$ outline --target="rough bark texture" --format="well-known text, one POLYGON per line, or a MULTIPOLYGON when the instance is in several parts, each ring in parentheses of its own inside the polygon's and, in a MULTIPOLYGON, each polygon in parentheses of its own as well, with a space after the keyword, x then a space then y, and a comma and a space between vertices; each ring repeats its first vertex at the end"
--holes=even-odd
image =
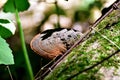
POLYGON ((118 80, 120 79, 119 75, 117 71, 119 70, 120 66, 119 67, 120 61, 120 56, 119 51, 114 55, 112 55, 110 54, 112 54, 116 52, 116 51, 120 49, 120 10, 115 10, 117 11, 114 11, 100 23, 99 24, 91 33, 89 38, 82 43, 77 47, 63 60, 62 60, 50 74, 46 76, 44 80, 80 80, 113 80, 118 80), (113 56, 112 57, 108 57, 109 55, 113 56), (114 78, 118 77, 117 78, 117 79, 114 78), (108 58, 106 58, 107 56, 108 58), (96 64, 98 65, 95 65, 96 64))

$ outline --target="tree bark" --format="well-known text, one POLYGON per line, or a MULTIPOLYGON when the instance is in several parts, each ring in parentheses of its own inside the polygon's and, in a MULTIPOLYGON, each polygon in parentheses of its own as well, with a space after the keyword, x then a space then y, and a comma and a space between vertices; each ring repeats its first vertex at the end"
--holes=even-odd
MULTIPOLYGON (((46 76, 44 80, 80 80, 99 80, 103 79, 105 80, 105 74, 106 73, 104 69, 108 69, 108 72, 111 68, 115 68, 113 69, 113 73, 109 73, 112 75, 119 69, 120 57, 120 21, 120 10, 115 10, 101 22, 97 25, 97 27, 93 29, 93 30, 90 34, 88 39, 87 39, 79 45, 74 49, 73 49, 71 53, 66 56, 55 68, 51 73, 46 76)), ((106 77, 110 77, 108 76, 106 76, 106 77)))

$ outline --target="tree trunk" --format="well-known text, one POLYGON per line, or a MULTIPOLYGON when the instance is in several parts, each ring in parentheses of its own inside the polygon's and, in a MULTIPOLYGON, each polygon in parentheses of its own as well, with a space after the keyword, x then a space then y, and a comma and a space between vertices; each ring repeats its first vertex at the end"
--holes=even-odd
POLYGON ((101 22, 97 25, 97 26, 90 34, 88 39, 87 39, 74 49, 73 49, 71 53, 66 56, 55 68, 52 72, 45 77, 45 80, 81 80, 109 80, 116 77, 117 76, 117 78, 116 80, 120 79, 120 77, 117 75, 113 75, 118 73, 116 72, 119 70, 120 58, 120 54, 118 54, 120 50, 120 10, 115 10, 101 22), (110 76, 114 76, 112 77, 110 76))

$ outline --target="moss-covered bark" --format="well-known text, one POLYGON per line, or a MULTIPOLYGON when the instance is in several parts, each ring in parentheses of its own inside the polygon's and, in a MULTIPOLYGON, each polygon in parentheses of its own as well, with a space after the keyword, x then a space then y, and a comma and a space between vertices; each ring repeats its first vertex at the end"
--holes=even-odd
POLYGON ((97 80, 101 79, 102 75, 101 70, 103 68, 115 67, 115 69, 119 68, 120 60, 120 54, 117 54, 113 56, 107 60, 106 60, 102 62, 98 65, 92 68, 81 73, 79 72, 99 62, 108 56, 112 54, 118 50, 120 49, 120 10, 115 10, 117 11, 114 11, 100 23, 99 24, 91 33, 90 37, 73 50, 56 68, 48 75, 45 78, 45 80, 65 80, 69 79, 76 80, 97 80), (77 75, 72 78, 69 78, 74 75, 77 74, 77 75))

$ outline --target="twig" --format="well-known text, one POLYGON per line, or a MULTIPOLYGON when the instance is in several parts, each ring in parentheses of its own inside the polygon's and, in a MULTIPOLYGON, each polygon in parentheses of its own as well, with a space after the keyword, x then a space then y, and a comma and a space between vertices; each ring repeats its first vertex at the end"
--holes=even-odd
POLYGON ((55 58, 48 63, 40 69, 36 75, 35 76, 35 80, 37 80, 41 78, 41 76, 39 77, 37 77, 41 72, 42 71, 53 63, 57 58, 56 56, 55 58))
POLYGON ((8 70, 11 80, 13 80, 13 79, 9 66, 6 66, 8 70))

